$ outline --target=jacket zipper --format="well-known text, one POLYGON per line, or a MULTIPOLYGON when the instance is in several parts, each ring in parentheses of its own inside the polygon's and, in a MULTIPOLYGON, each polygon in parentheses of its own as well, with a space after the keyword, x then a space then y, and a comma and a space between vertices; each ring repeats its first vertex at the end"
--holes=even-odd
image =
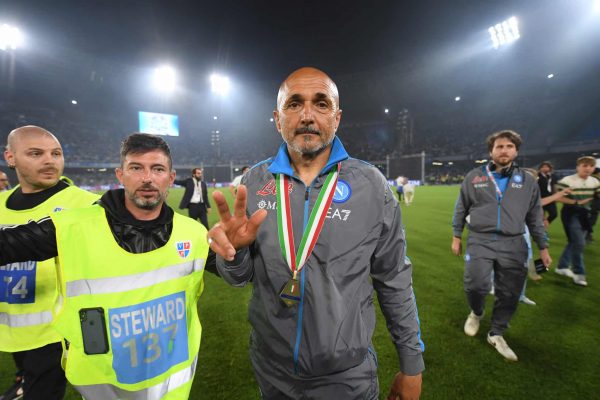
MULTIPOLYGON (((296 334, 296 340, 294 346, 293 356, 294 368, 294 373, 298 375, 298 370, 299 348, 302 336, 303 307, 304 297, 305 269, 303 267, 300 273, 300 301, 298 307, 298 314, 296 334)), ((304 209, 303 232, 308 222, 309 210, 309 196, 312 184, 306 188, 305 195, 304 209)))

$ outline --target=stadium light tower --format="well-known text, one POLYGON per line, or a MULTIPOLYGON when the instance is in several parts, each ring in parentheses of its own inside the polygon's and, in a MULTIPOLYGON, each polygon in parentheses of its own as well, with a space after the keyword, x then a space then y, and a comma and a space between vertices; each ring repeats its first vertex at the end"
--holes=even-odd
POLYGON ((212 74, 210 77, 211 87, 211 91, 216 94, 222 96, 226 96, 230 90, 231 86, 229 78, 225 76, 217 74, 212 74))
POLYGON ((9 50, 15 50, 23 45, 24 39, 22 34, 18 28, 7 24, 2 24, 0 27, 0 50, 8 51, 9 50))
POLYGON ((162 66, 155 69, 153 77, 153 83, 155 88, 159 91, 165 93, 170 93, 175 89, 177 80, 175 71, 172 67, 168 66, 162 66))
POLYGON ((516 17, 513 16, 506 20, 496 24, 488 28, 489 33, 492 41, 493 47, 496 49, 514 42, 520 38, 520 34, 516 17))

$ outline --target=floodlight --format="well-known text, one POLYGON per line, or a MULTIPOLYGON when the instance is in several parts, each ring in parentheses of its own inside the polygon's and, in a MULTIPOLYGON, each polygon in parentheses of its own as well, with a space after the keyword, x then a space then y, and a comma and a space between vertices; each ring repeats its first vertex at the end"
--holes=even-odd
POLYGON ((387 108, 385 108, 384 111, 384 113, 388 114, 389 113, 389 109, 387 108))
POLYGON ((73 99, 72 101, 71 99, 71 103, 74 105, 77 105, 78 104, 77 100, 73 99))
POLYGON ((212 92, 221 96, 227 95, 230 89, 230 82, 228 77, 217 74, 213 74, 210 76, 211 88, 212 92))
POLYGON ((274 122, 274 119, 272 118, 270 118, 270 122, 274 122))
POLYGON ((513 16, 506 20, 496 24, 488 29, 492 43, 493 47, 497 49, 502 46, 512 43, 520 38, 520 34, 516 17, 513 16))
POLYGON ((219 118, 216 116, 217 115, 213 116, 213 120, 217 120, 219 118))
POLYGON ((172 67, 168 66, 161 66, 155 70, 153 78, 154 86, 158 91, 165 92, 170 92, 174 90, 176 86, 176 75, 175 71, 172 67))
POLYGON ((552 79, 554 76, 554 74, 550 73, 552 74, 548 74, 547 77, 548 79, 552 79))
POLYGON ((15 50, 23 44, 24 40, 23 36, 18 28, 7 24, 2 24, 0 27, 0 50, 15 50))
POLYGON ((456 103, 457 102, 461 100, 461 97, 460 96, 456 96, 454 99, 456 103))

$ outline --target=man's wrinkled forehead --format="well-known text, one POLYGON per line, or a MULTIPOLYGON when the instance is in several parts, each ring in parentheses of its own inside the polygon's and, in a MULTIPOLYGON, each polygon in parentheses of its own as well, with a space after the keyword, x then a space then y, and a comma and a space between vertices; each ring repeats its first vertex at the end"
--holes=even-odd
POLYGON ((316 69, 308 68, 303 68, 291 74, 280 86, 277 99, 277 108, 280 109, 289 97, 296 96, 308 88, 313 90, 317 96, 321 96, 331 97, 337 108, 339 105, 339 96, 336 84, 324 73, 316 69))

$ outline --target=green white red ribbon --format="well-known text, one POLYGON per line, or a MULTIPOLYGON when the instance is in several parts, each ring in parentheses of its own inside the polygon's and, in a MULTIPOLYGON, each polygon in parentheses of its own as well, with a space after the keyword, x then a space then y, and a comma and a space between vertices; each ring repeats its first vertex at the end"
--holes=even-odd
POLYGON ((333 167, 329 172, 322 187, 319 192, 316 202, 312 210, 307 224, 304 230, 300 245, 296 255, 293 232, 293 227, 288 186, 289 182, 289 177, 284 174, 277 174, 276 179, 277 205, 277 218, 279 242, 283 256, 287 263, 295 279, 303 267, 306 261, 312 252, 324 225, 324 221, 333 198, 337 184, 339 170, 342 164, 338 163, 337 166, 333 167))

